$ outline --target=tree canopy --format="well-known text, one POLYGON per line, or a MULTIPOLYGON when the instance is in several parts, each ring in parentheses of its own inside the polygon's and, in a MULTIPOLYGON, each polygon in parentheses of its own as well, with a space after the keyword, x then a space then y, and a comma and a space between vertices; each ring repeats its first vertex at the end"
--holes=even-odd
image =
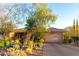
POLYGON ((51 9, 48 8, 47 4, 32 4, 33 8, 32 6, 33 11, 30 13, 29 14, 27 19, 26 20, 26 28, 29 32, 29 30, 34 33, 38 32, 42 34, 43 33, 47 30, 46 29, 47 25, 53 23, 56 19, 57 17, 56 16, 51 9))
POLYGON ((2 16, 4 17, 0 17, 0 32, 4 33, 2 34, 7 34, 12 31, 14 31, 12 30, 16 27, 15 26, 6 16, 2 16))

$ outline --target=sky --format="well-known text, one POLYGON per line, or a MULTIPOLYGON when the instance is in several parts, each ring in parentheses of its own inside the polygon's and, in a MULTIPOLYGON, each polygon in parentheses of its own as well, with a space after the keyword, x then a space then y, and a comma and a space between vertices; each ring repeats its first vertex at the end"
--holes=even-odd
POLYGON ((57 3, 50 4, 52 3, 48 4, 49 8, 51 8, 56 15, 57 15, 57 19, 55 23, 50 26, 53 27, 62 29, 66 27, 72 26, 73 24, 73 20, 75 19, 79 20, 79 4, 75 3, 77 4, 69 3, 70 4, 66 3, 59 3, 55 4, 57 3))
MULTIPOLYGON (((51 27, 59 28, 62 29, 73 25, 73 21, 74 19, 78 19, 79 21, 79 4, 75 3, 77 4, 71 3, 49 3, 48 6, 52 11, 53 9, 53 13, 57 16, 57 18, 56 22, 51 25, 51 27)), ((7 5, 8 7, 13 4, 0 4, 0 15, 5 14, 3 13, 7 13, 6 9, 5 8, 7 5), (3 11, 3 9, 4 9, 4 10, 3 11)), ((24 27, 25 23, 22 23, 22 24, 17 27, 21 28, 24 27)), ((24 14, 21 18, 22 19, 25 19, 24 14), (23 18, 23 17, 24 17, 24 18, 23 18)), ((23 9, 25 10, 22 12, 26 13, 27 12, 23 12, 27 9, 23 9)), ((18 5, 20 5, 19 3, 18 5)), ((28 7, 27 5, 26 7, 28 7)), ((21 5, 21 7, 22 7, 22 6, 21 5)), ((13 17, 13 16, 12 15, 12 17, 13 17)))

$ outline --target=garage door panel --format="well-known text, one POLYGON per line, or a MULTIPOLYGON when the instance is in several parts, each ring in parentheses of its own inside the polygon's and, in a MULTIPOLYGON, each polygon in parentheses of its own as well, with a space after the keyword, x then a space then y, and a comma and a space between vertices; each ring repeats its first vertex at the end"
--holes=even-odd
POLYGON ((62 41, 63 37, 61 34, 53 34, 51 35, 46 36, 45 41, 46 42, 62 42, 63 40, 62 41))

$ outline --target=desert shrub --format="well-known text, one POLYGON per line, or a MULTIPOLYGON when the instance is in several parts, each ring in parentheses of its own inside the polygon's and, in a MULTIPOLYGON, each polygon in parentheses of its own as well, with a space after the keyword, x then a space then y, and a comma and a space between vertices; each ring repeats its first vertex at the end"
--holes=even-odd
POLYGON ((28 49, 27 47, 26 52, 30 53, 31 55, 33 50, 34 45, 33 47, 34 43, 34 42, 29 40, 28 43, 29 41, 28 45, 28 49))
POLYGON ((10 49, 7 49, 9 55, 12 56, 27 56, 27 53, 25 51, 13 48, 8 48, 10 49))
POLYGON ((5 41, 4 40, 0 40, 0 47, 4 47, 5 45, 5 41))
POLYGON ((8 38, 6 41, 5 39, 5 45, 8 49, 10 46, 10 42, 8 38))

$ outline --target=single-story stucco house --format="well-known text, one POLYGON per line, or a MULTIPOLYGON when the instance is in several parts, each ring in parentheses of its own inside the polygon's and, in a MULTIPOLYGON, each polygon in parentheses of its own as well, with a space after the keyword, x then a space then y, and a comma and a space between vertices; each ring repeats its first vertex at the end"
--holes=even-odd
MULTIPOLYGON (((59 43, 62 43, 64 38, 64 34, 63 36, 64 30, 55 28, 49 28, 49 32, 45 37, 45 42, 55 43, 53 42, 57 43, 55 42, 59 43)), ((27 34, 25 29, 16 29, 12 32, 10 32, 10 38, 12 35, 15 39, 15 37, 20 38, 24 38, 22 39, 26 38, 26 34, 27 34)))

